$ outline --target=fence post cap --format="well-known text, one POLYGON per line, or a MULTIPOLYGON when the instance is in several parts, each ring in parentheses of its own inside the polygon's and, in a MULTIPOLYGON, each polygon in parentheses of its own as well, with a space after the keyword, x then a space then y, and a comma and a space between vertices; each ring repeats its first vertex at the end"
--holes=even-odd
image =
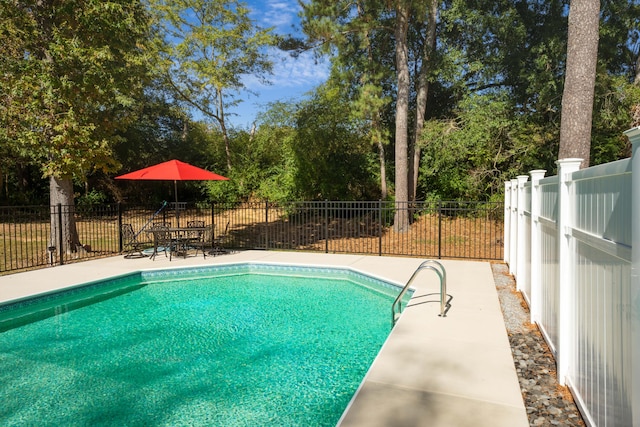
POLYGON ((558 165, 570 165, 576 163, 579 165, 583 160, 582 158, 564 158, 562 159, 558 159, 555 163, 558 165))
POLYGON ((627 130, 622 133, 627 136, 631 141, 633 143, 635 140, 636 142, 640 141, 640 126, 639 126, 627 130))

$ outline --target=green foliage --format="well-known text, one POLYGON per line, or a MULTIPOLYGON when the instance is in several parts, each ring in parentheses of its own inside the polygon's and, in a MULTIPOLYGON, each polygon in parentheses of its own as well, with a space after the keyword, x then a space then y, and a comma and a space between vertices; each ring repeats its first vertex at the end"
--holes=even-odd
MULTIPOLYGON (((123 141, 114 147, 116 158, 123 166, 118 172, 125 173, 172 159, 178 159, 224 175, 225 156, 224 149, 220 149, 222 136, 211 124, 191 121, 185 111, 171 100, 159 87, 149 87, 145 94, 145 102, 137 121, 121 134, 123 141)), ((116 200, 136 200, 152 204, 167 198, 172 186, 156 183, 119 181, 116 188, 109 188, 110 193, 116 191, 116 200)), ((204 183, 189 181, 180 183, 179 195, 184 200, 202 199, 201 189, 204 183)))
MULTIPOLYGON (((269 29, 256 28, 245 5, 235 0, 133 2, 122 0, 63 0, 52 2, 14 0, 0 3, 0 165, 5 178, 3 201, 47 200, 46 183, 38 181, 39 175, 72 176, 77 184, 101 185, 102 172, 134 170, 175 157, 230 177, 229 182, 181 183, 180 198, 237 201, 258 198, 280 201, 299 199, 378 199, 382 162, 378 163, 377 150, 387 150, 389 176, 393 176, 393 140, 395 97, 394 17, 389 2, 371 0, 359 2, 315 0, 304 3, 302 24, 309 40, 289 46, 298 49, 314 46, 333 57, 330 81, 302 104, 274 104, 260 118, 255 132, 225 128, 225 110, 235 105, 244 74, 266 79, 272 67, 266 52, 277 41, 269 29), (153 7, 158 39, 151 48, 149 6, 153 7), (210 122, 194 122, 189 114, 196 110, 210 122), (158 72, 150 82, 149 71, 158 72)), ((568 0, 486 1, 447 0, 439 3, 436 52, 429 76, 428 122, 420 142, 422 150, 418 198, 500 199, 504 180, 537 168, 555 174, 566 49, 568 0)), ((632 83, 636 69, 639 2, 616 0, 603 2, 591 152, 592 165, 628 156, 628 145, 621 133, 630 126, 632 106, 640 104, 640 88, 632 83)), ((121 191, 127 200, 166 199, 169 187, 110 183, 80 198, 82 204, 98 203, 104 193, 121 191)), ((408 35, 410 67, 413 81, 422 64, 421 48, 426 36, 425 1, 411 1, 413 14, 408 35)), ((416 120, 414 104, 408 121, 416 120)))
POLYGON ((135 119, 136 98, 140 92, 146 73, 147 56, 145 50, 149 30, 147 11, 142 3, 119 0, 67 0, 60 2, 24 1, 0 1, 0 35, 4 41, 0 46, 0 105, 0 142, 8 145, 14 154, 38 165, 44 176, 69 177, 81 177, 91 170, 114 170, 117 166, 111 150, 119 129, 123 129, 135 119))
POLYGON ((76 198, 77 202, 77 206, 80 208, 90 208, 104 204, 108 201, 107 195, 102 192, 95 190, 89 191, 89 193, 81 195, 76 198))
POLYGON ((364 131, 345 118, 349 117, 349 104, 343 100, 344 93, 339 88, 323 86, 317 91, 312 99, 304 103, 298 112, 296 120, 296 133, 293 140, 293 152, 295 164, 295 191, 299 198, 310 200, 358 200, 375 199, 378 193, 370 147, 364 131))
POLYGON ((286 201, 291 200, 293 192, 293 174, 295 169, 291 150, 291 146, 295 130, 292 126, 293 120, 293 106, 282 103, 271 104, 270 109, 261 115, 258 127, 250 132, 242 131, 231 132, 231 145, 233 153, 233 162, 235 166, 228 175, 230 180, 226 182, 210 182, 207 187, 207 194, 214 201, 236 202, 241 200, 260 199, 275 201, 286 201))
POLYGON ((619 131, 628 129, 632 120, 632 108, 640 104, 640 86, 629 83, 628 79, 624 77, 612 77, 601 74, 597 78, 594 112, 594 118, 591 147, 591 164, 595 165, 617 160, 631 155, 630 147, 626 137, 619 131))
POLYGON ((241 189, 238 184, 239 182, 232 172, 228 177, 229 181, 215 181, 207 182, 205 186, 205 192, 208 200, 218 203, 234 203, 240 201, 242 198, 241 189))
POLYGON ((243 3, 235 0, 151 0, 160 31, 157 43, 161 59, 157 64, 177 97, 192 110, 219 125, 222 132, 226 138, 225 110, 239 102, 235 97, 238 91, 245 88, 242 77, 248 75, 264 80, 271 71, 273 65, 267 54, 267 48, 277 45, 277 39, 271 33, 271 29, 261 29, 250 19, 249 10, 243 3))
POLYGON ((432 120, 426 123, 422 138, 422 151, 421 176, 419 182, 422 192, 432 199, 434 195, 444 199, 477 200, 487 200, 502 191, 504 178, 513 170, 524 166, 519 162, 528 155, 526 151, 532 144, 528 136, 520 128, 522 124, 511 114, 512 110, 507 95, 497 96, 472 96, 461 103, 455 120, 432 120))
MULTIPOLYGON (((304 6, 302 18, 302 27, 311 44, 318 46, 318 51, 331 55, 332 59, 331 75, 329 85, 339 86, 344 93, 342 101, 349 104, 348 113, 343 119, 359 127, 374 150, 383 153, 391 142, 392 132, 388 124, 394 121, 393 103, 395 75, 395 60, 393 35, 394 17, 389 11, 389 3, 376 0, 368 0, 360 2, 325 0, 313 0, 304 6)), ((381 177, 385 173, 386 163, 379 161, 376 174, 381 177)), ((421 21, 415 23, 415 27, 421 28, 421 21)), ((386 192, 381 184, 379 192, 386 192)))

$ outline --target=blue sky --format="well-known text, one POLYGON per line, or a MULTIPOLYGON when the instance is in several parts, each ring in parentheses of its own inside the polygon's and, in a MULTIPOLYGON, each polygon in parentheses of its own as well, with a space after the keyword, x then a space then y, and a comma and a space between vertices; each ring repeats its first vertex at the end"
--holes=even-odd
MULTIPOLYGON (((305 94, 326 80, 328 75, 328 62, 318 62, 311 52, 304 53, 297 58, 293 58, 288 54, 272 48, 271 55, 274 65, 273 75, 269 79, 272 85, 264 85, 256 79, 249 77, 244 79, 245 86, 258 95, 244 92, 238 97, 244 101, 227 112, 237 114, 228 116, 228 121, 236 127, 245 128, 250 128, 258 113, 265 110, 269 102, 299 100, 304 98, 305 94)), ((252 9, 251 18, 260 26, 264 28, 274 27, 274 32, 278 34, 288 34, 295 33, 295 28, 299 22, 298 14, 300 10, 297 0, 245 0, 246 4, 252 9)))

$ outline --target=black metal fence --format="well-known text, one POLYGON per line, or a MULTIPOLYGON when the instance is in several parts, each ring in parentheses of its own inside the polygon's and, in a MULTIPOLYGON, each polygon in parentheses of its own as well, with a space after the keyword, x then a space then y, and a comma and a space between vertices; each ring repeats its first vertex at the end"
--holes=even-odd
POLYGON ((373 201, 325 201, 320 202, 289 202, 285 203, 259 202, 191 206, 183 203, 177 206, 170 204, 153 207, 137 207, 114 205, 96 206, 84 209, 72 206, 42 206, 0 207, 0 273, 57 265, 93 258, 114 255, 122 252, 124 244, 120 231, 124 223, 130 224, 143 241, 147 237, 146 230, 156 222, 174 226, 185 225, 192 220, 202 220, 214 229, 214 236, 223 237, 222 244, 227 249, 291 250, 436 258, 503 259, 503 203, 444 201, 409 203, 373 201), (396 231, 393 226, 394 217, 399 210, 405 210, 410 219, 410 225, 406 231, 396 231))

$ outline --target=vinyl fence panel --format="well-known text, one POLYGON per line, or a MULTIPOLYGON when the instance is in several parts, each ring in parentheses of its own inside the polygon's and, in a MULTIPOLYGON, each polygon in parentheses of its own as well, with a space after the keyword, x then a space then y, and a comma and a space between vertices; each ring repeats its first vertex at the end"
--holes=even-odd
MULTIPOLYGON (((590 426, 640 426, 640 253, 640 176, 640 127, 627 131, 634 148, 632 158, 578 171, 579 159, 560 160, 558 176, 542 178, 544 171, 531 171, 532 180, 521 188, 516 197, 510 192, 505 198, 505 212, 514 210, 514 199, 520 198, 515 208, 518 212, 510 218, 524 218, 522 227, 505 229, 505 239, 512 249, 505 261, 516 264, 515 273, 519 289, 530 306, 532 319, 538 326, 556 358, 559 381, 569 387, 590 426), (531 243, 527 247, 517 244, 524 241, 531 243)), ((512 179, 505 189, 514 185, 512 179)))

